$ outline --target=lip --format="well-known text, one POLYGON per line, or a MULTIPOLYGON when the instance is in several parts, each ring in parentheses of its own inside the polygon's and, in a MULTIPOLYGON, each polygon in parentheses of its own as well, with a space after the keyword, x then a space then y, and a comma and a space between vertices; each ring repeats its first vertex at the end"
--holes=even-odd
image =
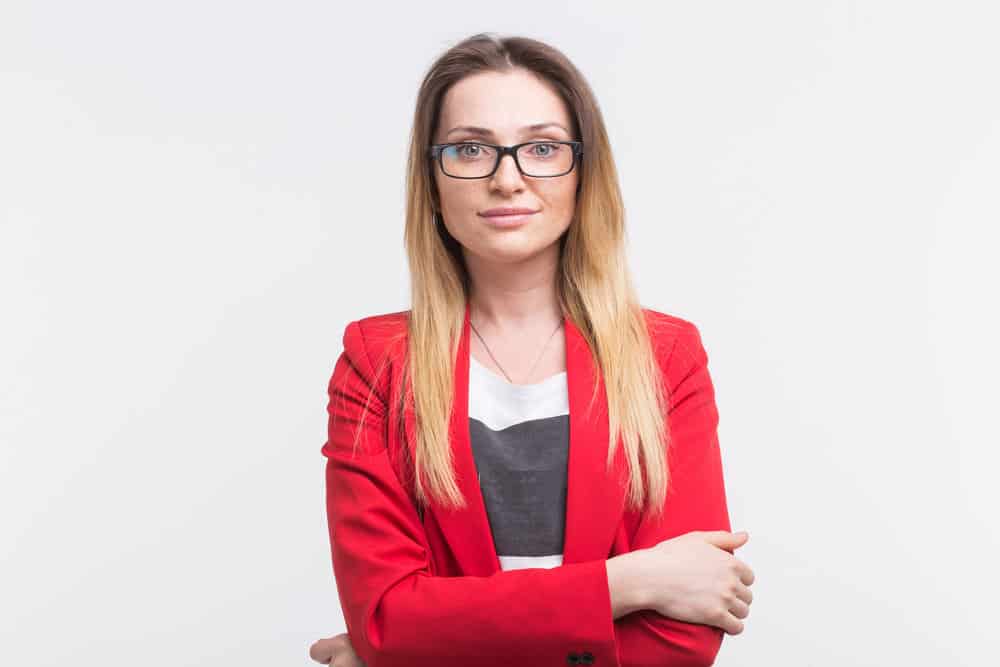
POLYGON ((478 213, 491 225, 498 227, 508 227, 517 226, 522 224, 529 220, 531 216, 539 211, 522 207, 499 207, 478 213))
POLYGON ((537 212, 536 210, 524 207, 496 207, 479 213, 481 216, 488 217, 514 215, 529 214, 537 212))

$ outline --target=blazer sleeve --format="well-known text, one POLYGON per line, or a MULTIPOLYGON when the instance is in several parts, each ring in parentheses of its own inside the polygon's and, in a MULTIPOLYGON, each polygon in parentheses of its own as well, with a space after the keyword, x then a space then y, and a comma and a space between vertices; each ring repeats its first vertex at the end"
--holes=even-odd
MULTIPOLYGON (((351 645, 367 667, 447 667, 575 664, 578 656, 590 652, 596 665, 618 667, 617 648, 605 559, 564 565, 556 568, 501 571, 488 577, 470 576, 442 577, 431 574, 428 543, 417 511, 399 480, 387 452, 386 387, 375 375, 364 341, 360 321, 354 321, 344 331, 344 351, 337 359, 328 389, 328 438, 321 451, 326 457, 326 503, 333 570, 351 645), (353 452, 355 430, 361 425, 357 454, 353 452), (367 404, 369 410, 361 422, 362 411, 367 404)), ((663 642, 643 629, 627 635, 637 653, 648 650, 652 641, 663 642)), ((656 625, 657 631, 669 631, 668 627, 656 625)))
MULTIPOLYGON (((648 548, 668 539, 693 531, 731 530, 727 507, 719 443, 717 433, 718 415, 712 383, 707 366, 708 360, 699 332, 694 324, 684 321, 667 362, 665 374, 670 396, 668 419, 671 440, 667 448, 671 474, 664 510, 660 518, 655 520, 644 514, 638 523, 630 545, 634 550, 648 548)), ((623 667, 657 666, 674 667, 705 667, 713 664, 723 638, 723 630, 713 626, 685 622, 666 617, 653 610, 644 609, 614 620, 620 663, 623 667)))

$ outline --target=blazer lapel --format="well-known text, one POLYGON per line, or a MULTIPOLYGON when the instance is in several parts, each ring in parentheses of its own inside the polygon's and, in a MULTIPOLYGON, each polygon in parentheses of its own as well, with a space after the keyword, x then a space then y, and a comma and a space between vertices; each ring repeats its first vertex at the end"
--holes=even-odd
MULTIPOLYGON (((565 564, 608 558, 616 530, 623 515, 627 466, 619 439, 614 464, 610 473, 606 467, 609 433, 604 385, 598 376, 585 339, 568 315, 564 320, 570 428, 566 509, 563 560, 565 564), (588 410, 594 380, 600 384, 593 408, 588 410)), ((454 406, 449 424, 450 442, 458 487, 466 501, 466 508, 448 509, 432 501, 429 508, 464 575, 489 576, 501 570, 480 486, 470 441, 468 398, 469 388, 470 308, 467 301, 454 371, 454 406)))
POLYGON ((455 390, 453 408, 449 424, 450 443, 457 484, 467 504, 464 508, 455 509, 447 508, 434 501, 430 503, 428 510, 433 515, 463 574, 474 576, 488 576, 501 569, 479 483, 478 474, 471 447, 468 411, 469 377, 469 353, 470 311, 468 301, 465 308, 464 323, 459 342, 455 364, 453 385, 455 390))
POLYGON ((608 469, 609 431, 605 387, 586 340, 568 315, 564 320, 570 419, 570 440, 568 462, 568 484, 563 562, 567 564, 609 558, 618 525, 623 517, 627 475, 627 463, 619 436, 612 466, 608 469), (592 409, 589 405, 595 381, 598 386, 592 409))

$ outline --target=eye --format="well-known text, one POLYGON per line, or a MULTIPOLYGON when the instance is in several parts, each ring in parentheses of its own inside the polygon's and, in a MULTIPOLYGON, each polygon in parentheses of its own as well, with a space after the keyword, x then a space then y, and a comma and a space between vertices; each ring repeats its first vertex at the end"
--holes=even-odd
POLYGON ((530 149, 533 157, 541 157, 539 158, 551 157, 553 153, 558 152, 562 146, 557 143, 539 143, 530 145, 530 149))
POLYGON ((464 159, 478 159, 491 156, 493 151, 487 146, 476 143, 468 142, 470 143, 461 143, 455 144, 450 147, 450 151, 459 158, 464 159))

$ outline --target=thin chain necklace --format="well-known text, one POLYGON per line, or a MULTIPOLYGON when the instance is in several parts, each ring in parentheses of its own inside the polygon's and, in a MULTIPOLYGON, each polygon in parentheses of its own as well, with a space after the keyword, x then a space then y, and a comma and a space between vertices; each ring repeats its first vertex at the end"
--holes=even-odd
MULTIPOLYGON (((476 327, 472 323, 470 318, 470 325, 483 345, 490 357, 511 384, 514 384, 510 377, 497 360, 476 327)), ((528 373, 526 377, 531 377, 531 373, 534 369, 551 340, 563 325, 562 320, 549 337, 528 373)))

